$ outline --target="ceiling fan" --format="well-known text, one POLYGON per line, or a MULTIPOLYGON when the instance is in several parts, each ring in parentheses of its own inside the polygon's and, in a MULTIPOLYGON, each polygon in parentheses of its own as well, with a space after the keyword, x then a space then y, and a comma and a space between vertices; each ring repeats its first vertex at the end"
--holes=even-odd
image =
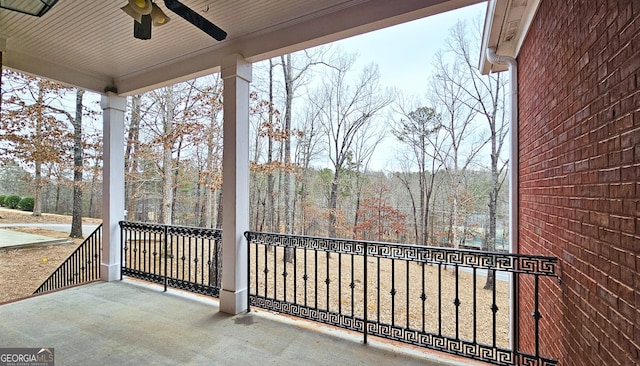
MULTIPOLYGON (((160 26, 168 23, 170 19, 153 0, 128 0, 128 4, 121 8, 126 13, 134 18, 134 37, 140 39, 150 39, 152 26, 160 26)), ((164 4, 168 9, 206 33, 218 41, 224 40, 228 36, 226 32, 202 16, 179 1, 175 0, 164 0, 164 4)))

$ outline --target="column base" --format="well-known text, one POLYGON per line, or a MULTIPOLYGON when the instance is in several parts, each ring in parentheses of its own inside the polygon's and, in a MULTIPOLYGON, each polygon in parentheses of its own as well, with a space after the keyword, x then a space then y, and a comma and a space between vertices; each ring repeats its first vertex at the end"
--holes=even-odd
POLYGON ((224 313, 234 315, 238 314, 247 310, 248 306, 248 290, 246 289, 235 292, 223 289, 220 292, 219 300, 220 298, 220 311, 224 313))
POLYGON ((109 264, 101 263, 100 268, 100 277, 102 281, 110 282, 115 281, 119 281, 121 276, 120 274, 121 269, 120 264, 109 264))

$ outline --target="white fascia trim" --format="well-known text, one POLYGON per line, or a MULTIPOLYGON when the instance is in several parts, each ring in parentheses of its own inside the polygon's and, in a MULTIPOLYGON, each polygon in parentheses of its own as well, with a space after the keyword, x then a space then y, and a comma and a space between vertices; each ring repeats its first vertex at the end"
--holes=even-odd
MULTIPOLYGON (((44 75, 48 78, 66 84, 99 93, 103 93, 105 89, 112 86, 113 82, 112 78, 83 72, 83 71, 36 58, 11 50, 7 50, 3 52, 3 66, 29 74, 39 76, 44 75)), ((0 47, 2 45, 0 39, 0 47)))
POLYGON ((487 5, 487 14, 485 20, 481 49, 479 68, 482 74, 487 74, 491 72, 499 72, 508 70, 505 64, 493 64, 487 60, 486 50, 490 48, 495 50, 496 55, 517 58, 520 49, 534 18, 541 0, 526 0, 522 1, 508 0, 490 0, 487 5))

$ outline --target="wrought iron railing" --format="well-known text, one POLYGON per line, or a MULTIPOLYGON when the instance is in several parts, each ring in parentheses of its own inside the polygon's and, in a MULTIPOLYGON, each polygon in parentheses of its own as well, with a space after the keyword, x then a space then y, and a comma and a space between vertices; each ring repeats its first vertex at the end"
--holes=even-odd
POLYGON ((533 276, 537 285, 539 278, 555 276, 557 258, 469 250, 299 236, 254 232, 246 232, 245 236, 249 242, 249 305, 324 323, 363 333, 364 341, 371 335, 437 350, 499 365, 555 365, 558 361, 539 355, 539 321, 541 316, 536 285, 533 314, 535 329, 521 329, 510 325, 510 309, 518 315, 518 308, 513 309, 510 302, 509 289, 511 277, 533 276), (521 351, 518 346, 519 334, 514 334, 513 347, 509 336, 513 328, 517 332, 531 331, 537 345, 531 353, 521 351))
POLYGON ((102 224, 100 224, 83 242, 34 292, 34 294, 51 291, 70 286, 90 282, 100 278, 100 269, 102 245, 102 224))
POLYGON ((219 295, 221 275, 221 230, 213 229, 120 221, 121 241, 122 275, 136 278, 155 283, 162 284, 164 288, 171 287, 215 297, 219 295))

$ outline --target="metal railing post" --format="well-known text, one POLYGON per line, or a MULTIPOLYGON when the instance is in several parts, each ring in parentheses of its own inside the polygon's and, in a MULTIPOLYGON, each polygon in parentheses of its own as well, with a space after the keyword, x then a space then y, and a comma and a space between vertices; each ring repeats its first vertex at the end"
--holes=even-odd
POLYGON ((168 257, 168 226, 164 226, 164 238, 163 242, 164 246, 164 258, 165 256, 164 265, 164 280, 163 278, 164 285, 164 289, 165 293, 167 291, 168 277, 167 273, 168 257))
POLYGON ((120 248, 121 252, 120 263, 120 278, 121 282, 123 280, 124 254, 124 244, 125 240, 124 235, 126 234, 121 222, 120 229, 120 248))
MULTIPOLYGON (((251 270, 250 266, 251 262, 251 249, 250 251, 251 244, 250 235, 248 235, 248 231, 244 233, 245 238, 247 241, 247 313, 251 312, 251 306, 250 308, 251 300, 251 270)), ((257 272, 256 275, 257 277, 257 272)))
POLYGON ((364 271, 364 298, 363 302, 364 308, 364 316, 363 314, 364 321, 363 326, 364 344, 367 344, 368 328, 368 287, 368 246, 366 242, 364 244, 364 267, 363 265, 364 271))

